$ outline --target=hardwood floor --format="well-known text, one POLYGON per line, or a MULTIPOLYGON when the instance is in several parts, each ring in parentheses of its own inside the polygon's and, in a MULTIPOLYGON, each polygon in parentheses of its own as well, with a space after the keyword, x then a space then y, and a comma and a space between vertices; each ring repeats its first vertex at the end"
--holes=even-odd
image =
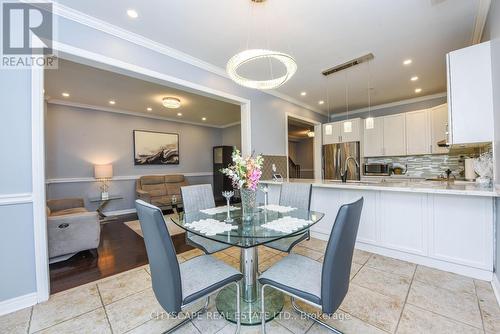
MULTIPOLYGON (((97 250, 80 252, 68 260, 52 264, 50 266, 51 293, 55 293, 81 285, 144 265, 148 263, 146 251, 143 238, 126 226, 123 222, 137 219, 136 215, 121 216, 121 217, 115 221, 102 225, 101 232, 101 241, 97 250)), ((185 234, 180 234, 172 237, 177 254, 184 252, 193 248, 185 243, 185 234)))

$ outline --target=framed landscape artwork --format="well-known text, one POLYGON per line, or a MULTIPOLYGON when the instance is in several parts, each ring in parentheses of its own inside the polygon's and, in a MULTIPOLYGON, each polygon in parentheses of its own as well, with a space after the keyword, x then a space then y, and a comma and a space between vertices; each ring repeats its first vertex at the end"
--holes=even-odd
POLYGON ((164 165, 179 164, 179 135, 177 134, 148 131, 138 130, 133 130, 134 144, 134 161, 135 165, 164 165))

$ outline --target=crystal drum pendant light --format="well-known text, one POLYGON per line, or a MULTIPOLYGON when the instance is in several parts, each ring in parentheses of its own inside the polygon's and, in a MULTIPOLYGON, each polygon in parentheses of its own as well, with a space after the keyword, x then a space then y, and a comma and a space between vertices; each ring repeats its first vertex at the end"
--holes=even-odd
MULTIPOLYGON (((297 72, 297 65, 293 57, 285 53, 263 49, 248 49, 234 55, 228 62, 226 66, 226 71, 231 79, 238 84, 249 88, 266 90, 276 88, 282 85, 290 79, 297 72), (244 65, 255 61, 268 59, 269 61, 274 60, 281 62, 285 66, 286 73, 278 78, 273 78, 266 80, 254 80, 244 77, 238 73, 238 69, 244 65)), ((250 0, 255 3, 261 3, 266 0, 250 0)))

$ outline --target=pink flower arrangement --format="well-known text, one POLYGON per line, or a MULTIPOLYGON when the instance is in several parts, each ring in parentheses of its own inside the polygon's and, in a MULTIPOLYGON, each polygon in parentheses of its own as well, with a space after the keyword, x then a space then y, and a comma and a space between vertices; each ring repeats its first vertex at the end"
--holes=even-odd
POLYGON ((239 189, 246 188, 255 191, 262 175, 262 171, 263 159, 261 155, 257 155, 256 157, 251 156, 246 158, 242 158, 240 151, 235 149, 232 155, 233 164, 228 167, 221 170, 221 172, 230 178, 235 189, 239 189))

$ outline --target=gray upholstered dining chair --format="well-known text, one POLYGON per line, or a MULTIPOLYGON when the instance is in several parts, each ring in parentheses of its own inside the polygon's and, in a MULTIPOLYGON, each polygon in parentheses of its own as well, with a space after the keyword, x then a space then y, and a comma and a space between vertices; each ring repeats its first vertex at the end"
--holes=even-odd
MULTIPOLYGON (((144 237, 149 264, 151 272, 153 291, 159 303, 166 312, 176 315, 198 301, 206 298, 205 306, 200 310, 195 312, 195 316, 207 310, 210 295, 228 285, 235 284, 237 293, 237 332, 239 332, 241 323, 240 318, 240 293, 239 282, 243 276, 240 272, 223 262, 208 255, 199 256, 179 264, 171 237, 168 232, 162 212, 159 208, 140 200, 136 200, 136 207, 144 237)), ((187 316, 186 319, 167 332, 175 330, 191 319, 187 316)))
MULTIPOLYGON (((197 211, 216 207, 211 184, 202 184, 200 185, 194 185, 181 187, 181 192, 184 210, 185 213, 197 212, 197 211)), ((186 232, 186 243, 192 246, 200 249, 206 254, 211 254, 228 248, 232 246, 223 243, 217 242, 189 232, 186 232)))
MULTIPOLYGON (((281 186, 279 205, 292 207, 304 210, 310 210, 311 193, 312 185, 303 183, 283 183, 281 186)), ((305 231, 293 236, 284 238, 265 244, 265 246, 281 251, 289 253, 295 245, 306 239, 310 239, 310 233, 309 230, 305 231)))
MULTIPOLYGON (((347 293, 349 286, 349 280, 352 260, 363 204, 363 198, 352 203, 343 205, 339 210, 328 241, 323 264, 307 257, 296 254, 288 255, 264 272, 258 279, 261 284, 261 300, 264 301, 264 292, 266 287, 271 287, 291 296, 293 308, 304 316, 317 322, 335 333, 341 332, 321 321, 315 316, 302 311, 295 303, 295 299, 301 300, 313 306, 320 308, 324 314, 333 314, 339 307, 347 293)), ((265 321, 262 321, 262 332, 265 333, 265 321)), ((262 317, 265 313, 264 302, 262 304, 262 317)))

